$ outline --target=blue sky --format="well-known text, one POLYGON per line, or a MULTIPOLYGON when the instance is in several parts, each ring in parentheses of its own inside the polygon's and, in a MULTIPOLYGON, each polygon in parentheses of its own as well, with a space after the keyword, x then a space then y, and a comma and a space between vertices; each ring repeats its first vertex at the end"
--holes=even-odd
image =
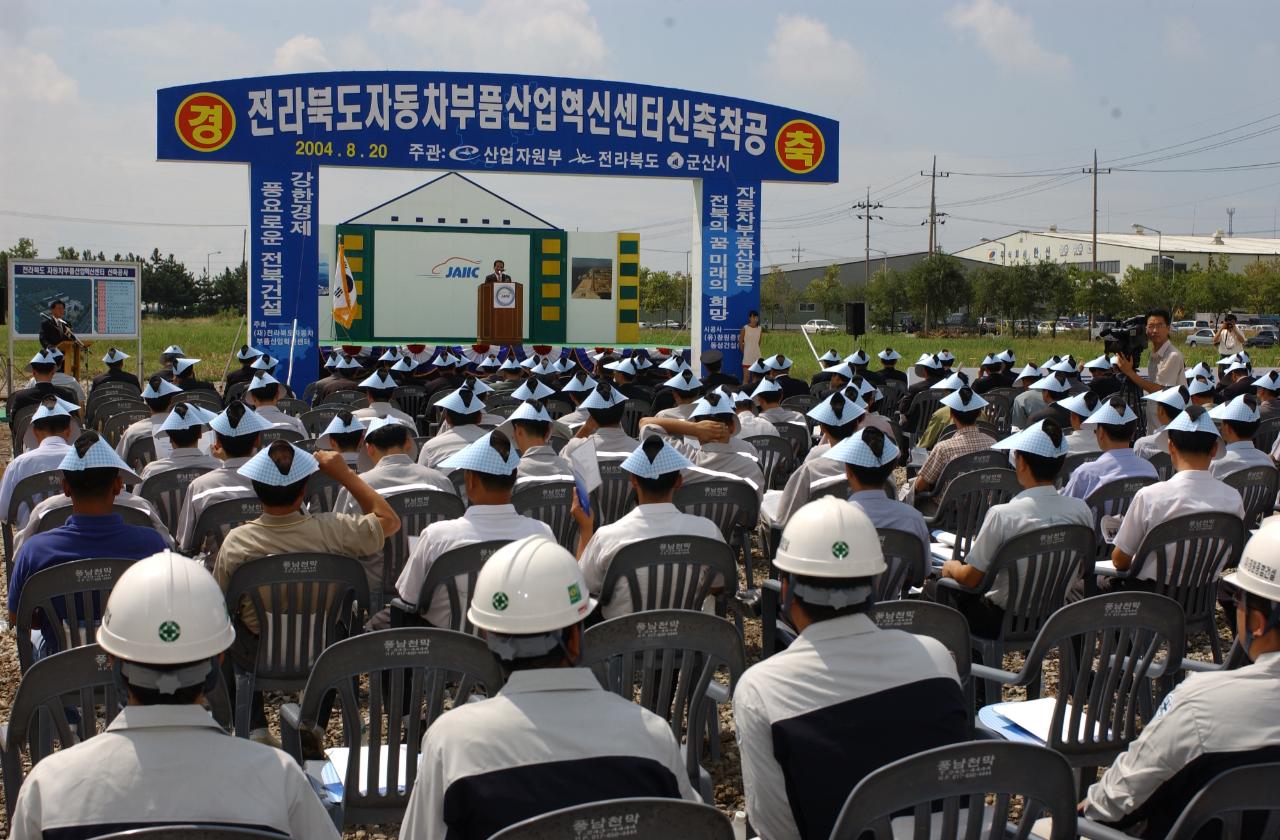
MULTIPOLYGON (((400 0, 396 2, 79 2, 4 0, 0 5, 0 109, 0 245, 31 235, 48 255, 62 242, 112 252, 162 247, 198 268, 211 250, 213 269, 239 260, 248 179, 243 168, 154 162, 154 91, 159 87, 221 78, 318 69, 447 69, 545 73, 619 79, 722 93, 790 105, 836 118, 841 122, 841 180, 830 186, 766 186, 763 205, 765 262, 824 258, 863 252, 862 226, 847 210, 870 185, 887 206, 872 228, 872 247, 898 253, 926 247, 927 168, 934 153, 943 171, 983 173, 1072 170, 1086 164, 1096 145, 1101 159, 1146 160, 1158 149, 1262 120, 1211 139, 1235 141, 1247 132, 1280 127, 1280 98, 1270 81, 1280 75, 1279 5, 1263 2, 1010 2, 1006 0, 938 0, 934 2, 586 2, 582 0, 400 0), (31 216, 124 220, 145 224, 97 224, 31 216)), ((479 175, 484 185, 566 228, 640 230, 645 264, 682 270, 694 209, 687 182, 479 175)), ((1132 221, 1181 233, 1226 227, 1226 207, 1236 207, 1235 231, 1271 236, 1280 195, 1280 167, 1227 172, 1116 172, 1101 179, 1100 228, 1127 232, 1132 221)), ((948 251, 1022 227, 1088 228, 1091 186, 1086 177, 1002 178, 956 175, 938 181, 939 208, 951 214, 939 237, 948 251)), ((421 173, 325 170, 321 221, 337 222, 422 182, 421 173)), ((1280 130, 1146 167, 1201 168, 1280 161, 1280 130)))

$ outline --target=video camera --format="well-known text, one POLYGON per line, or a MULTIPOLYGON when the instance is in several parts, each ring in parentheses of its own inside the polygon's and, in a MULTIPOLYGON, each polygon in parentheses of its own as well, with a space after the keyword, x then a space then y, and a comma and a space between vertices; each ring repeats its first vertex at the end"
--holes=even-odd
POLYGON ((1101 331, 1099 335, 1104 341, 1104 350, 1108 355, 1117 354, 1125 356, 1137 368, 1140 364, 1141 355, 1148 345, 1146 333, 1146 316, 1137 314, 1101 331))

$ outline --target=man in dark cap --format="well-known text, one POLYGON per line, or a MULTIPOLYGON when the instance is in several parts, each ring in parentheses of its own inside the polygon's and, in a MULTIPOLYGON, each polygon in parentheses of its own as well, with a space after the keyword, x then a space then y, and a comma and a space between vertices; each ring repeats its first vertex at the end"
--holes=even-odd
POLYGON ((707 376, 703 378, 703 385, 708 390, 712 390, 723 385, 733 386, 735 390, 741 387, 740 381, 732 375, 722 372, 723 355, 721 351, 715 350, 709 350, 701 354, 701 362, 707 372, 707 376))

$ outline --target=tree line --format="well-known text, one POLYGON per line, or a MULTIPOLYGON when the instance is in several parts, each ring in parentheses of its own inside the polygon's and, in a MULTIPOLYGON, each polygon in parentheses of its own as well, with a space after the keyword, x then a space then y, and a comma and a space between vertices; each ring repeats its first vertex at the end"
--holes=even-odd
MULTIPOLYGON (((110 259, 100 250, 95 253, 89 247, 81 250, 71 246, 58 246, 53 258, 61 260, 86 260, 138 262, 142 264, 141 287, 140 293, 145 314, 164 318, 208 316, 228 312, 243 316, 247 305, 247 286, 246 270, 243 263, 208 276, 203 268, 196 274, 172 254, 162 255, 159 248, 154 248, 149 256, 116 253, 110 259)), ((31 238, 23 237, 14 245, 0 252, 0 323, 7 323, 8 279, 8 262, 9 258, 32 259, 41 256, 31 238)))

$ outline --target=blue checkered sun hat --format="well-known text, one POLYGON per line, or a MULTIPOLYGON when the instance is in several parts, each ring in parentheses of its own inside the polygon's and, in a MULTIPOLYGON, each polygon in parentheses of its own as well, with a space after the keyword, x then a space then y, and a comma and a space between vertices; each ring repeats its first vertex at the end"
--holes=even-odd
POLYGON ((878 458, 863 438, 865 429, 860 429, 853 434, 841 441, 824 453, 822 457, 859 467, 876 468, 886 466, 897 461, 900 451, 891 437, 885 437, 881 454, 878 458))
POLYGON ((1213 379, 1214 375, 1213 371, 1205 363, 1201 362, 1183 372, 1186 379, 1190 379, 1199 376, 1213 379))
POLYGON ((950 351, 944 348, 937 353, 936 356, 939 361, 943 363, 953 363, 956 358, 950 351))
POLYGON ((284 441, 278 441, 258 452, 244 464, 237 469, 237 473, 253 481, 272 486, 283 487, 298 483, 319 470, 319 463, 312 454, 284 441), (292 460, 287 471, 282 470, 281 466, 271 456, 273 449, 277 452, 286 445, 292 452, 292 460))
POLYGON ((940 382, 934 385, 933 387, 940 390, 946 390, 955 391, 970 385, 968 378, 961 372, 955 372, 940 382))
POLYGON ((361 418, 351 415, 350 422, 344 422, 341 412, 334 416, 323 432, 318 438, 322 440, 333 434, 345 434, 357 432, 364 432, 368 429, 361 418))
POLYGON ((753 398, 761 396, 762 394, 778 392, 782 390, 780 385, 772 380, 765 379, 759 383, 752 393, 753 398))
POLYGON ((660 437, 655 436, 646 439, 644 443, 634 449, 621 465, 621 469, 641 478, 656 479, 664 475, 683 470, 693 465, 690 460, 667 443, 660 437))
POLYGON ((1209 416, 1215 420, 1226 420, 1245 423, 1259 422, 1260 413, 1256 406, 1251 407, 1246 401, 1246 395, 1239 395, 1230 401, 1216 406, 1209 411, 1209 416))
POLYGON ((807 416, 819 423, 825 425, 838 427, 854 422, 866 413, 862 403, 847 398, 839 394, 834 394, 808 411, 807 416))
POLYGON ((182 348, 178 345, 174 344, 168 346, 162 353, 161 355, 182 357, 186 355, 182 348))
POLYGON ((1089 392, 1085 391, 1071 396, 1057 403, 1064 409, 1083 418, 1090 418, 1097 409, 1099 403, 1095 402, 1092 410, 1087 402, 1089 392))
POLYGON ((981 363, 981 367, 990 367, 1002 364, 1002 362, 993 354, 988 353, 983 359, 981 363))
POLYGON ((852 379, 854 374, 850 365, 847 361, 839 364, 824 368, 824 372, 835 376, 839 376, 847 381, 852 379))
POLYGON ((149 380, 140 395, 144 399, 157 399, 177 393, 182 393, 182 389, 171 382, 162 378, 158 378, 157 385, 159 386, 154 388, 149 380))
POLYGON ((1051 370, 1064 373, 1071 374, 1077 373, 1078 369, 1074 360, 1069 356, 1063 358, 1057 363, 1051 366, 1051 370))
POLYGON ((407 373, 411 372, 417 367, 417 363, 409 356, 400 356, 394 364, 390 368, 391 371, 403 373, 407 373))
POLYGON ((500 476, 508 476, 518 468, 520 457, 513 443, 505 460, 489 441, 493 433, 488 433, 441 462, 439 468, 446 472, 456 469, 460 469, 500 476))
POLYGON ((630 376, 635 376, 637 372, 637 368, 634 361, 630 358, 625 358, 605 364, 603 368, 630 376))
POLYGON ((492 392, 494 389, 481 379, 472 377, 468 377, 464 387, 468 387, 478 396, 492 392))
POLYGON ((31 418, 31 422, 33 422, 51 417, 70 416, 79 411, 79 406, 54 395, 50 395, 40 402, 31 418))
POLYGON ((416 434, 416 430, 413 426, 398 418, 393 416, 386 416, 382 417, 374 417, 367 421, 366 436, 385 426, 392 425, 398 425, 410 430, 411 436, 416 434))
POLYGON ((699 389, 704 385, 697 376, 693 374, 692 370, 687 368, 681 371, 663 382, 663 387, 670 387, 682 391, 694 391, 699 389))
POLYGON ((391 348, 387 348, 377 361, 380 362, 395 362, 400 356, 391 348))
POLYGON ((885 348, 878 353, 877 355, 881 360, 886 362, 899 360, 901 356, 899 353, 891 348, 885 348))
POLYGON ((490 354, 485 356, 478 362, 476 364, 477 369, 484 370, 490 370, 500 368, 500 363, 495 355, 490 354))
POLYGON ((753 400, 749 394, 739 391, 734 393, 733 397, 736 403, 749 403, 753 400))
POLYGON ((324 368, 332 370, 337 364, 338 359, 336 355, 331 354, 331 355, 327 357, 323 363, 324 368))
POLYGON ((512 398, 523 401, 533 399, 542 400, 556 393, 555 391, 544 383, 536 379, 528 379, 511 393, 512 398))
POLYGON ((940 399, 940 404, 944 405, 953 410, 963 412, 971 411, 981 409, 989 404, 981 395, 971 391, 967 403, 961 399, 961 393, 958 388, 940 399))
POLYGON ((1095 410, 1082 425, 1086 427, 1091 427, 1099 425, 1118 426, 1123 426, 1136 421, 1136 415, 1130 406, 1126 404, 1122 405, 1123 412, 1116 409, 1109 400, 1104 400, 1095 410))
POLYGON ((1084 365, 1085 368, 1092 369, 1109 370, 1114 366, 1110 358, 1105 354, 1088 361, 1084 365))
POLYGON ((1273 392, 1280 391, 1280 376, 1275 369, 1259 377, 1252 383, 1254 387, 1259 387, 1273 392))
POLYGON ((379 390, 393 390, 398 387, 396 381, 388 374, 380 371, 372 374, 360 382, 357 387, 360 389, 379 390))
MULTIPOLYGON (((269 371, 275 368, 279 364, 279 360, 265 353, 256 359, 251 365, 251 369, 261 371, 269 371)), ((344 366, 341 362, 335 366, 339 368, 348 367, 348 368, 360 366, 352 359, 349 364, 344 366)))
POLYGON ((1187 383, 1187 387, 1188 391, 1191 396, 1195 396, 1207 393, 1212 393, 1214 390, 1214 384, 1210 381, 1200 378, 1196 378, 1187 383))
POLYGON ((1065 434, 1059 445, 1055 447, 1048 435, 1042 429, 1043 421, 1039 421, 1025 429, 993 444, 991 448, 1001 450, 1016 451, 1048 458, 1064 457, 1068 452, 1068 445, 1065 434))
POLYGON ((851 365, 865 366, 865 365, 869 364, 869 357, 861 348, 845 358, 844 361, 851 365))
POLYGON ((249 386, 249 390, 254 390, 271 386, 272 385, 278 385, 279 381, 273 377, 270 373, 262 372, 258 372, 251 381, 249 386))
POLYGON ((915 366, 933 369, 940 369, 942 365, 938 359, 933 355, 928 353, 924 353, 915 361, 915 366))
POLYGON ((1054 393, 1066 393, 1071 387, 1064 381, 1059 379, 1056 374, 1052 373, 1043 377, 1039 380, 1029 386, 1030 389, 1048 391, 1054 393))
MULTIPOLYGON (((357 369, 362 366, 353 358, 344 354, 340 354, 340 357, 333 367, 344 370, 357 369)), ((256 369, 268 369, 274 366, 275 362, 272 359, 270 364, 265 364, 261 367, 258 365, 271 357, 264 356, 255 361, 253 367, 256 369)))
POLYGON ((508 417, 509 420, 520 420, 538 422, 552 422, 552 418, 542 403, 537 400, 526 399, 517 406, 508 417))
POLYGON ((193 403, 179 403, 173 407, 165 418, 160 427, 162 431, 184 430, 209 424, 217 415, 193 403))
POLYGON ((1215 436, 1221 435, 1214 423, 1211 414, 1202 408, 1197 406, 1181 412, 1165 427, 1165 431, 1201 432, 1211 434, 1215 436))
POLYGON ((1224 375, 1232 373, 1238 370, 1248 370, 1248 365, 1244 362, 1238 359, 1232 359, 1225 368, 1224 375))
POLYGON ((606 409, 624 402, 628 399, 625 394, 607 383, 602 383, 589 393, 579 406, 583 409, 606 409))
POLYGON ((996 355, 996 359, 1004 363, 1013 364, 1016 360, 1016 356, 1011 349, 1007 349, 996 355))
POLYGON ((1146 401, 1158 402, 1177 411, 1181 411, 1187 407, 1187 401, 1183 396, 1184 389, 1180 386, 1174 386, 1160 391, 1144 395, 1142 399, 1146 401))
POLYGON ((460 388, 451 392, 435 404, 442 409, 465 415, 481 412, 485 406, 483 402, 470 388, 460 388))
POLYGON ((762 360, 768 370, 775 371, 781 371, 788 370, 793 366, 793 361, 782 354, 775 354, 777 355, 767 357, 762 360))
POLYGON ((140 477, 125 463, 104 438, 96 432, 88 431, 80 435, 60 463, 58 469, 67 472, 75 472, 101 468, 116 468, 126 484, 135 484, 141 481, 140 477))
POLYGON ((49 350, 41 350, 33 356, 29 363, 31 365, 56 365, 58 356, 49 350))
POLYGON ((710 393, 695 402, 694 407, 689 416, 691 420, 702 417, 711 417, 729 414, 736 414, 736 407, 733 400, 724 393, 718 390, 710 393))
POLYGON ((522 369, 521 364, 515 360, 514 356, 508 356, 499 367, 499 370, 504 371, 518 371, 522 369))
POLYGON ((129 354, 124 353, 116 348, 112 347, 102 358, 103 363, 108 364, 113 364, 118 363, 130 358, 129 354))
POLYGON ((248 361, 264 354, 250 345, 244 345, 237 351, 236 358, 240 361, 248 361))
POLYGON ((682 354, 673 354, 659 365, 660 369, 669 371, 673 373, 677 373, 690 367, 684 359, 682 354))
POLYGON ((1015 379, 1034 378, 1038 379, 1042 377, 1042 374, 1039 368, 1033 364, 1026 364, 1015 379))
POLYGON ((826 364, 834 363, 841 360, 841 357, 834 349, 830 349, 819 357, 819 362, 826 364))
POLYGON ((597 381, 590 376, 583 372, 580 372, 566 382, 561 388, 561 393, 580 393, 593 391, 598 385, 597 381))
POLYGON ((214 417, 209 423, 211 429, 220 434, 230 437, 236 437, 257 434, 268 429, 272 428, 272 424, 252 409, 247 407, 237 425, 233 426, 227 410, 214 417))
POLYGON ((759 374, 764 374, 768 372, 768 368, 763 359, 758 359, 750 365, 748 369, 748 373, 759 374))

